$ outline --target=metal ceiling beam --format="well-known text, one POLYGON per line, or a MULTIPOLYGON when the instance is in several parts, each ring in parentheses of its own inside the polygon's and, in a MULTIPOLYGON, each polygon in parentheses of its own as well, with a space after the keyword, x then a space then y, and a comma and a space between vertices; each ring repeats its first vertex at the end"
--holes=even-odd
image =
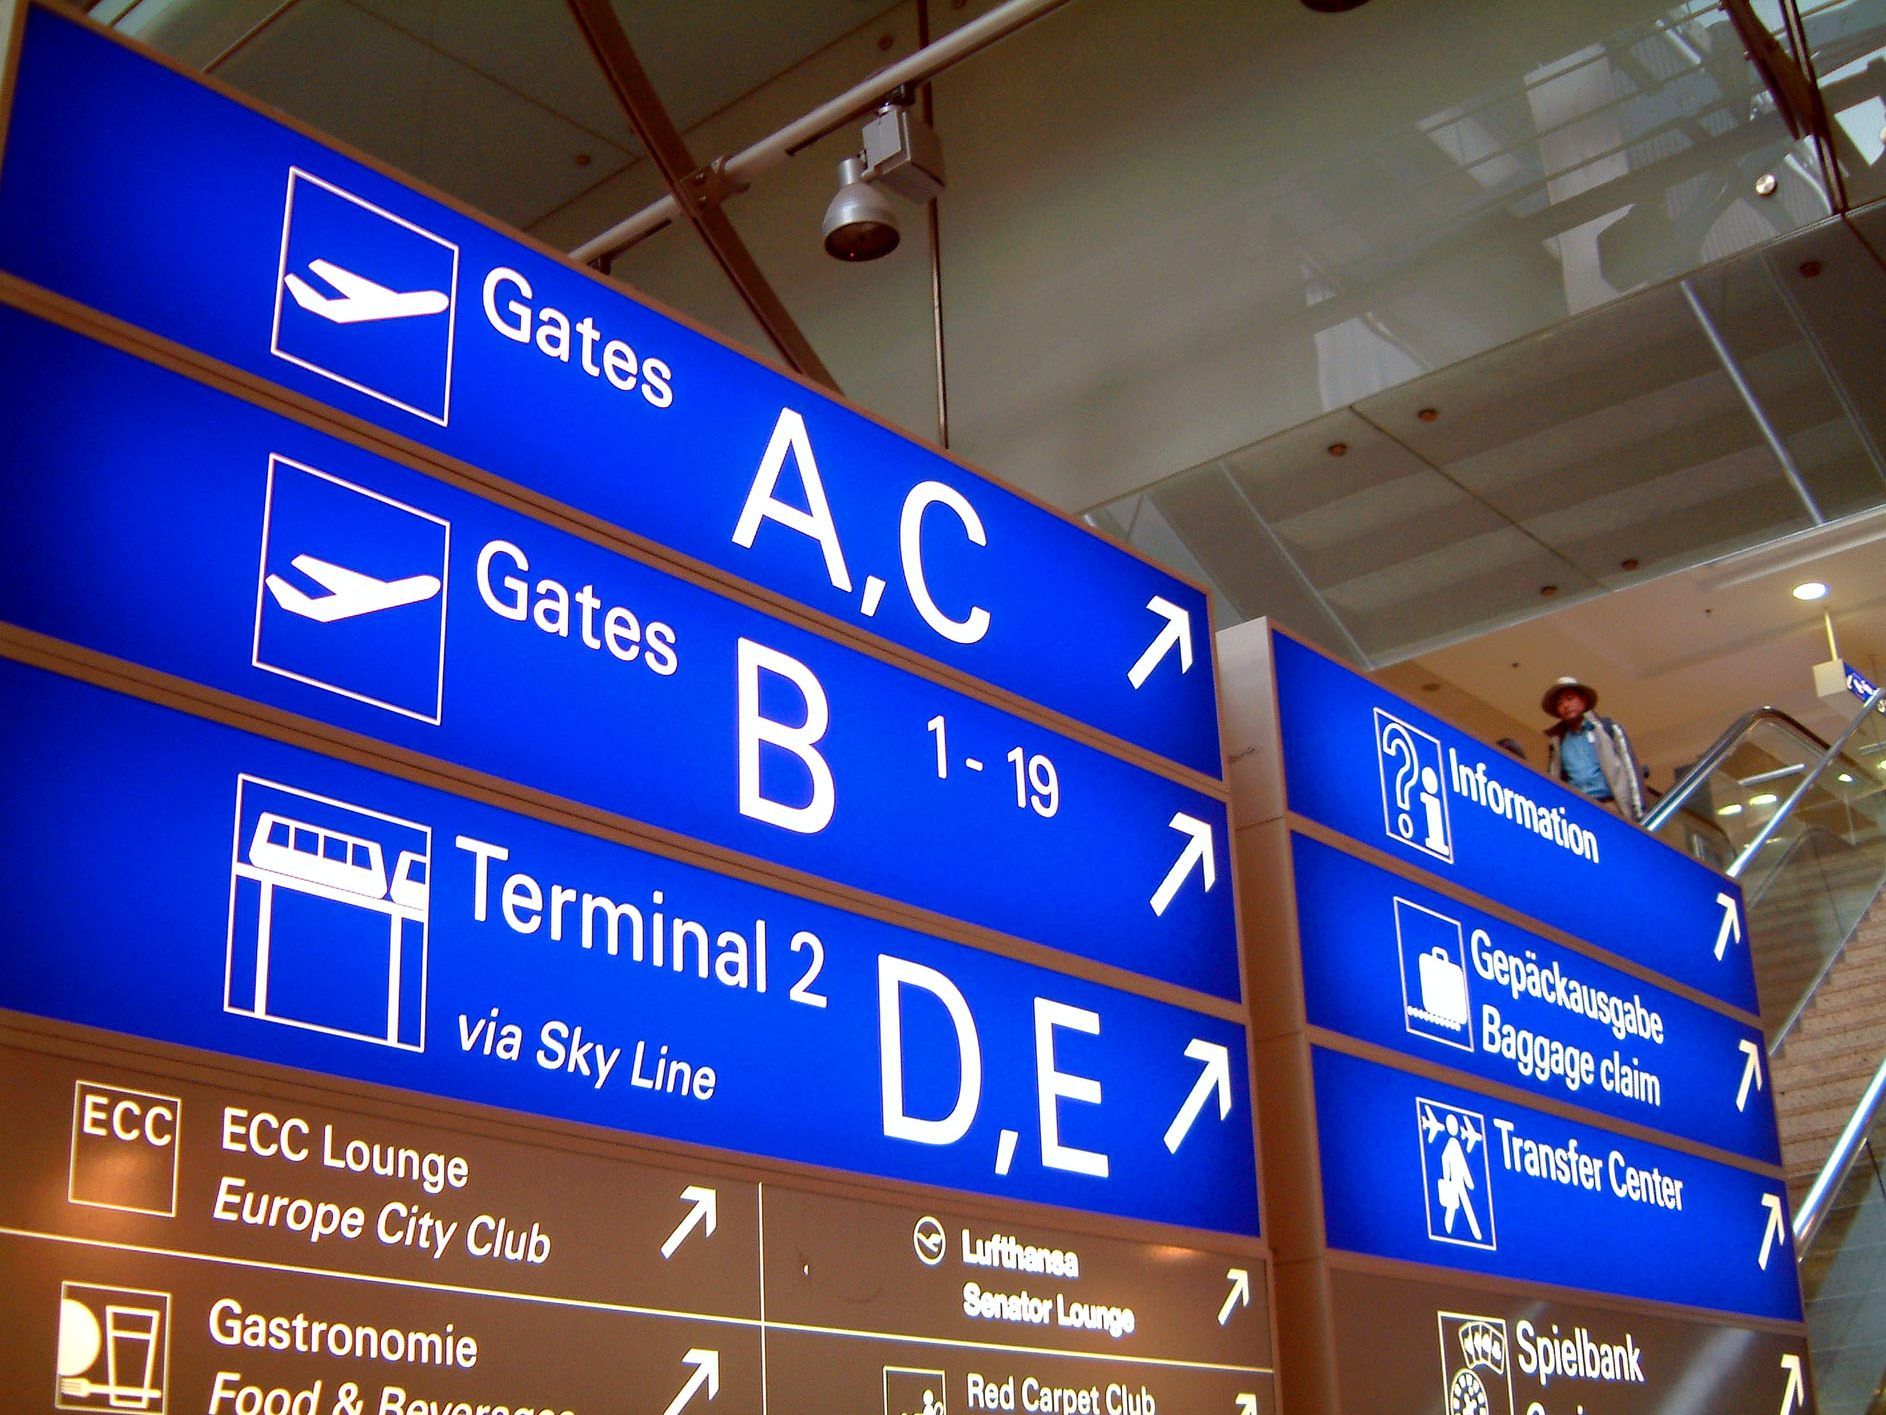
POLYGON ((1793 56, 1777 41, 1754 10, 1750 0, 1718 0, 1777 107, 1778 112, 1795 140, 1810 137, 1824 144, 1829 138, 1827 120, 1818 89, 1793 56))
POLYGON ((607 81, 668 186, 676 209, 685 215, 749 309, 792 369, 838 392, 838 386, 718 204, 723 193, 714 189, 693 159, 680 132, 657 94, 608 0, 569 0, 569 5, 607 81))
POLYGON ((1695 291, 1688 276, 1678 280, 1677 285, 1695 320, 1718 359, 1723 371, 1736 391, 1791 487, 1815 526, 1825 525, 1828 520, 1808 486, 1787 444, 1769 417, 1730 348, 1695 291))
MULTIPOLYGON (((745 190, 755 176, 773 167, 801 149, 880 106, 896 88, 929 79, 1063 5, 1070 0, 1011 0, 879 71, 771 135, 733 155, 718 157, 699 172, 703 187, 712 184, 714 197, 745 190)), ((570 254, 585 262, 612 256, 676 219, 688 206, 677 195, 661 199, 581 245, 570 254)))

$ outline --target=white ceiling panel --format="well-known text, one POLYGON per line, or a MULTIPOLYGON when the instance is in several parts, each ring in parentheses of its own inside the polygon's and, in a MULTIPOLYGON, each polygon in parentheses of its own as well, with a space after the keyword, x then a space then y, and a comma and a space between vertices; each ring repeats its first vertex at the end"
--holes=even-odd
POLYGON ((628 162, 628 155, 537 102, 345 0, 301 0, 224 64, 219 77, 513 225, 526 226, 628 162))

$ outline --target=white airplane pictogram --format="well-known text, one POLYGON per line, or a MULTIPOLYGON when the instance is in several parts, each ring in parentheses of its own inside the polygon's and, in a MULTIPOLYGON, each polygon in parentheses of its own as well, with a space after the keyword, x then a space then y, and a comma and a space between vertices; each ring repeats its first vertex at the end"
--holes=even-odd
POLYGON ((264 581, 273 598, 287 611, 325 624, 428 600, 442 589, 440 578, 425 573, 389 581, 348 569, 305 554, 293 558, 291 565, 329 592, 321 597, 310 596, 279 575, 271 574, 264 581))
POLYGON ((308 269, 338 292, 337 296, 320 293, 296 272, 284 277, 289 291, 299 306, 330 321, 345 324, 407 318, 435 314, 445 310, 450 302, 445 292, 432 290, 396 291, 324 259, 314 259, 308 269))

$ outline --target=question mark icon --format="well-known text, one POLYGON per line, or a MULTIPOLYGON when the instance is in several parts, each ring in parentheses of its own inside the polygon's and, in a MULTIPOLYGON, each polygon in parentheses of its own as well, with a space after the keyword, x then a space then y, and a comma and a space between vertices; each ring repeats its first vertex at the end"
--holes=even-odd
POLYGON ((1416 749, 1408 729, 1398 722, 1391 722, 1382 730, 1381 749, 1384 756, 1399 758, 1401 762, 1394 779, 1393 792, 1398 812, 1395 821, 1396 833, 1401 839, 1412 842, 1415 834, 1411 806, 1412 794, 1419 777, 1416 749))

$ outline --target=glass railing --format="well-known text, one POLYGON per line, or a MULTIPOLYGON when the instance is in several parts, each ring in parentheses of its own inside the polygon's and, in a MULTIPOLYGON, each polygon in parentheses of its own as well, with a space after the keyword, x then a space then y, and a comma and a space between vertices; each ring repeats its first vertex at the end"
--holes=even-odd
POLYGON ((1826 1170, 1796 1216, 1795 1229, 1819 1410, 1825 1415, 1869 1415, 1886 1408, 1886 1224, 1886 1119, 1880 1112, 1881 1094, 1886 1088, 1886 1068, 1883 1064, 1826 1170))
MULTIPOLYGON (((1741 717, 1646 818, 1645 826, 1673 845, 1723 868, 1742 881, 1769 1051, 1777 1049, 1829 973, 1886 880, 1886 719, 1877 693, 1831 745, 1777 709, 1760 708, 1741 717)), ((1886 1140, 1886 1065, 1883 1061, 1795 1216, 1794 1226, 1820 1415, 1882 1415, 1886 1410, 1886 1140)))
POLYGON ((1785 713, 1763 707, 1740 719, 1645 820, 1646 827, 1668 842, 1737 876, 1743 884, 1764 1020, 1772 1048, 1786 1032, 1886 880, 1886 715, 1863 710, 1833 747, 1785 713))

